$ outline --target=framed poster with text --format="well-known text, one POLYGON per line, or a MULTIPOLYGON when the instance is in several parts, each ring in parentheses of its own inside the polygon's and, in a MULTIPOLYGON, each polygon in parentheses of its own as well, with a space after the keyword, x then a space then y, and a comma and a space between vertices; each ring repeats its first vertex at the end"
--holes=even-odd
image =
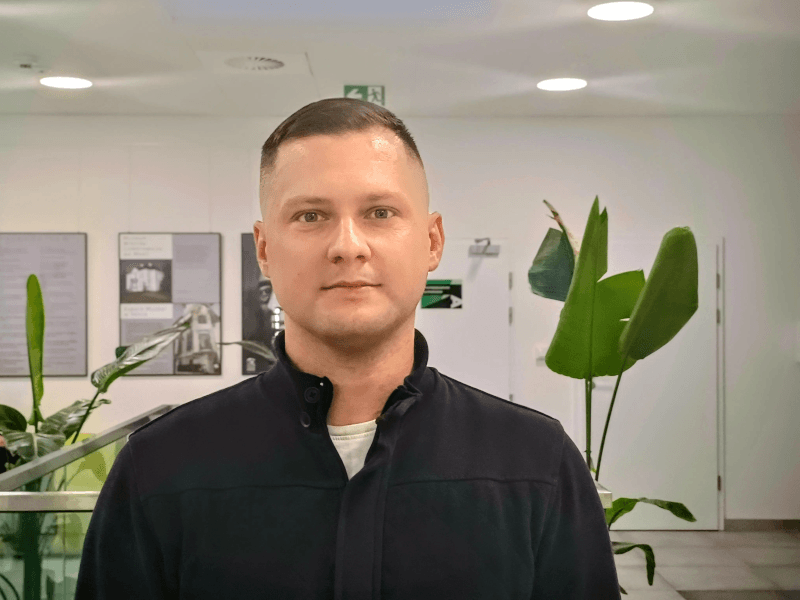
POLYGON ((173 345, 126 375, 221 375, 221 369, 221 315, 221 235, 217 233, 119 233, 120 346, 126 346, 136 342, 145 336, 170 326, 190 308, 198 309, 188 328, 175 341, 173 345))
POLYGON ((27 305, 27 279, 32 274, 36 274, 41 288, 45 319, 43 357, 43 376, 87 376, 87 233, 0 233, 0 377, 29 377, 26 325, 27 305))

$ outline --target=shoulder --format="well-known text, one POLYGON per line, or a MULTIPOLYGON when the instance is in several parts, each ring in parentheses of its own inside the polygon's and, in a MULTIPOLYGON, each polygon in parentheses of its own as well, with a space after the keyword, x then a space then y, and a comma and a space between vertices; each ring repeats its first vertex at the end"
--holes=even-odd
POLYGON ((510 480, 533 480, 552 485, 556 480, 566 432, 558 420, 540 411, 507 400, 441 373, 431 367, 434 375, 434 385, 425 388, 428 393, 422 403, 426 407, 413 417, 412 424, 427 461, 436 456, 436 472, 462 472, 465 465, 473 465, 467 469, 471 476, 510 480), (438 452, 439 448, 449 448, 447 453, 438 452))
POLYGON ((243 404, 252 401, 253 397, 260 394, 258 382, 260 374, 233 385, 181 404, 136 429, 127 436, 128 443, 135 436, 138 445, 150 440, 180 433, 185 434, 198 425, 205 424, 218 423, 222 415, 238 408, 243 408, 243 404))
POLYGON ((436 371, 445 388, 444 392, 447 396, 455 395, 460 403, 467 402, 484 416, 485 413, 491 413, 511 416, 555 430, 563 429, 559 421, 553 417, 530 407, 512 402, 460 381, 436 371))
POLYGON ((251 456, 262 442, 264 426, 275 412, 268 410, 260 373, 236 384, 184 403, 138 428, 129 435, 125 448, 136 466, 138 490, 143 500, 158 496, 167 496, 194 488, 214 487, 227 477, 236 477, 231 464, 251 456))

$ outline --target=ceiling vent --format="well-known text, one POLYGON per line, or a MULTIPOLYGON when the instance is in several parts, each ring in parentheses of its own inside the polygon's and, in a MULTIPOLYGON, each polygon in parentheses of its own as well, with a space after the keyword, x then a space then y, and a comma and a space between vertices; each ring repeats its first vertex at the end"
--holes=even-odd
POLYGON ((46 67, 42 65, 37 56, 26 54, 19 54, 14 57, 15 62, 18 66, 18 67, 24 71, 42 74, 46 71, 46 67))
POLYGON ((264 71, 278 69, 284 67, 284 62, 263 56, 241 56, 226 59, 224 63, 230 67, 238 70, 255 71, 264 71))
POLYGON ((306 53, 258 52, 227 52, 195 51, 203 66, 206 70, 220 74, 249 73, 259 73, 270 76, 297 75, 311 75, 306 53))

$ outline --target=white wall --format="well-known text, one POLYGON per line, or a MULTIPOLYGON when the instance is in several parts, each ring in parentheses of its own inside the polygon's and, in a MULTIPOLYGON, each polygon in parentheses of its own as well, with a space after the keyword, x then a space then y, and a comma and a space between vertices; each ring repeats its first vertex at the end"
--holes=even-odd
MULTIPOLYGON (((513 252, 515 326, 513 330, 513 400, 554 416, 568 428, 573 421, 570 380, 535 365, 533 345, 551 340, 563 305, 531 294, 526 273, 548 227, 556 227, 541 199, 551 201, 580 241, 594 196, 609 213, 609 236, 660 238, 672 227, 689 225, 698 240, 726 240, 726 511, 727 519, 800 519, 800 363, 795 362, 793 327, 800 318, 800 240, 800 118, 772 116, 664 118, 406 119, 426 164, 431 189, 431 210, 441 212, 446 236, 509 238, 513 252)), ((75 231, 88 233, 89 372, 112 359, 118 340, 117 232, 124 231, 222 232, 223 239, 223 339, 241 339, 239 234, 250 231, 258 215, 257 170, 261 145, 281 119, 229 119, 153 117, 0 117, 0 231, 75 231)), ((182 403, 242 380, 238 347, 227 346, 222 377, 172 378, 123 378, 112 385, 107 396, 114 402, 93 413, 84 430, 96 433, 163 403, 182 403)), ((46 417, 78 398, 91 398, 94 390, 87 378, 46 378, 42 412, 46 417)), ((31 415, 31 391, 27 378, 0 379, 0 402, 31 415)), ((608 274, 619 272, 610 253, 608 274)), ((641 264, 647 275, 652 264, 641 264)))

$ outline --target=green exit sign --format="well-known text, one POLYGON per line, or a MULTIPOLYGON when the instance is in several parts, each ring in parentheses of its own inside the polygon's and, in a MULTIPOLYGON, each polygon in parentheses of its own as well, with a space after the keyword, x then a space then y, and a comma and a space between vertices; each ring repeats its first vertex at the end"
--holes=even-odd
POLYGON ((385 87, 381 85, 344 85, 344 97, 349 98, 353 98, 371 102, 385 107, 385 87))

